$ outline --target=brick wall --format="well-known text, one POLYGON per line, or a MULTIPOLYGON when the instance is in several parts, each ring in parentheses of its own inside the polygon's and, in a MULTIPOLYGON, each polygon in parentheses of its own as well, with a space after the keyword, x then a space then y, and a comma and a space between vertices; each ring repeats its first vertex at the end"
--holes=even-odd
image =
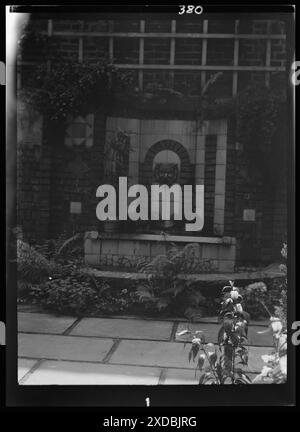
POLYGON ((70 235, 75 232, 88 230, 91 226, 98 230, 98 224, 94 214, 97 202, 94 192, 102 181, 103 163, 103 145, 105 133, 105 117, 99 112, 95 122, 94 137, 94 145, 91 150, 75 151, 64 146, 64 134, 49 134, 44 139, 40 156, 37 149, 22 145, 18 145, 17 172, 18 185, 17 190, 17 216, 18 224, 22 226, 25 239, 33 242, 42 240, 46 238, 55 238, 64 231, 70 235), (70 215, 70 201, 82 202, 82 215, 70 215), (83 168, 81 172, 71 167, 74 162, 80 162, 83 168))
POLYGON ((64 146, 62 135, 58 143, 53 143, 51 170, 52 181, 51 194, 51 219, 49 227, 49 236, 54 237, 63 231, 67 231, 70 234, 77 231, 83 231, 92 226, 97 229, 98 225, 95 215, 97 200, 95 194, 96 189, 100 185, 103 178, 103 148, 105 137, 105 116, 99 111, 95 116, 94 145, 89 149, 84 148, 80 149, 69 149, 64 146), (70 214, 70 202, 82 202, 82 214, 70 214))
POLYGON ((234 221, 235 213, 235 201, 236 197, 235 195, 236 173, 236 151, 235 128, 235 119, 231 117, 228 119, 227 136, 227 148, 226 171, 226 177, 225 200, 224 229, 224 235, 229 236, 235 236, 236 232, 236 229, 234 221))
POLYGON ((49 232, 50 206, 50 196, 51 182, 50 178, 51 168, 51 150, 47 145, 43 145, 41 152, 36 148, 32 148, 24 146, 18 146, 17 153, 17 217, 18 225, 22 226, 24 239, 31 241, 40 240, 48 238, 49 232))

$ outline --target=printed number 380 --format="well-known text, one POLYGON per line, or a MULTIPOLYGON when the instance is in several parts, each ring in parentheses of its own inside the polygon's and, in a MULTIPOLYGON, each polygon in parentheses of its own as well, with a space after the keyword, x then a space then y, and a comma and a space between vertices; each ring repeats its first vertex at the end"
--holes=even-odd
POLYGON ((198 5, 199 6, 189 5, 181 5, 179 6, 180 10, 178 13, 179 15, 186 14, 190 14, 194 13, 199 15, 202 14, 203 10, 203 7, 198 5))

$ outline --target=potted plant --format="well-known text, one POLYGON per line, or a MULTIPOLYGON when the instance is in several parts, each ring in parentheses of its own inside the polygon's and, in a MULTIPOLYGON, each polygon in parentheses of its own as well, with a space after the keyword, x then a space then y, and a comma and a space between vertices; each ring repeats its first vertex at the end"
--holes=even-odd
MULTIPOLYGON (((112 138, 107 144, 105 156, 105 182, 115 187, 118 196, 119 181, 119 177, 125 176, 128 177, 129 156, 130 148, 130 140, 129 135, 125 132, 119 130, 112 138)), ((103 227, 105 232, 117 232, 121 223, 118 220, 114 221, 108 220, 103 222, 103 227)), ((115 201, 118 208, 118 199, 115 201)), ((116 212, 118 215, 118 209, 117 207, 116 212)))

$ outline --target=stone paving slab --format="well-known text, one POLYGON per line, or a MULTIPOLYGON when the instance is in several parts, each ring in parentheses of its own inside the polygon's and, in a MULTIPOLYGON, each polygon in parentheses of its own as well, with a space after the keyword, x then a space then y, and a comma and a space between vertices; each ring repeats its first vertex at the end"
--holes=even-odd
POLYGON ((267 346, 272 347, 273 345, 273 339, 272 334, 270 329, 267 333, 260 334, 259 332, 261 332, 265 330, 268 330, 268 327, 265 328, 257 326, 250 326, 248 332, 248 341, 249 345, 260 346, 267 346))
POLYGON ((50 314, 38 313, 34 313, 18 312, 18 328, 19 332, 49 333, 61 334, 68 328, 76 321, 76 317, 57 317, 50 314))
MULTIPOLYGON (((184 344, 173 342, 164 342, 142 341, 138 340, 134 341, 126 340, 122 340, 120 344, 110 359, 110 363, 137 365, 164 367, 171 367, 193 369, 195 368, 195 363, 188 361, 189 344, 184 347, 184 344)), ((249 347, 249 372, 260 372, 264 364, 264 363, 260 356, 272 353, 272 348, 268 347, 249 347)))
POLYGON ((188 347, 184 348, 184 345, 176 342, 145 341, 137 340, 122 340, 116 351, 113 354, 109 362, 112 363, 138 365, 164 367, 193 368, 194 366, 188 364, 188 347))
POLYGON ((44 361, 34 372, 27 377, 23 384, 28 385, 154 385, 158 384, 160 373, 160 369, 143 367, 116 365, 87 363, 81 362, 55 361, 44 361))
POLYGON ((254 347, 250 346, 248 349, 249 354, 248 365, 248 369, 250 373, 253 372, 261 372, 262 368, 265 364, 261 357, 263 355, 268 354, 268 355, 272 353, 274 348, 270 347, 254 347))
POLYGON ((27 334, 19 333, 18 354, 20 357, 54 359, 81 361, 102 361, 105 356, 113 345, 113 341, 109 339, 89 338, 52 335, 40 334, 27 334))
POLYGON ((19 358, 18 361, 18 381, 19 381, 23 378, 25 374, 29 372, 29 371, 37 362, 37 360, 35 359, 27 359, 19 358))
POLYGON ((198 374, 196 378, 194 370, 178 369, 168 369, 165 373, 165 378, 162 384, 167 385, 197 385, 199 380, 199 376, 198 374))
MULTIPOLYGON (((193 332, 197 330, 201 330, 205 336, 205 341, 210 342, 217 343, 217 338, 220 325, 218 324, 194 323, 190 324, 184 322, 179 324, 176 333, 188 328, 193 332)), ((258 333, 268 329, 268 327, 258 326, 249 326, 248 333, 248 344, 256 346, 273 346, 273 342, 272 335, 270 331, 266 333, 260 334, 258 333)), ((183 335, 181 336, 176 336, 176 341, 190 341, 190 335, 183 335)))
POLYGON ((165 340, 169 340, 172 332, 173 324, 172 322, 157 321, 150 321, 134 319, 86 318, 80 321, 73 329, 70 334, 74 335, 106 337, 113 338, 127 338, 142 339, 165 340))

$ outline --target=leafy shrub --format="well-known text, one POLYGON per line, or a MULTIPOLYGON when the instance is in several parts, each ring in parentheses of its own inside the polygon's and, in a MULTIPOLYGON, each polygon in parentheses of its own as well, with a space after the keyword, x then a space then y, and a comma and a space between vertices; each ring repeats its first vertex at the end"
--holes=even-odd
POLYGON ((33 300, 43 306, 47 310, 57 313, 69 314, 78 316, 88 312, 93 312, 95 309, 98 296, 96 291, 89 282, 81 281, 73 275, 71 275, 63 279, 53 280, 32 288, 30 295, 33 300))
MULTIPOLYGON (((220 317, 221 326, 218 335, 218 348, 212 343, 206 341, 205 336, 200 329, 192 333, 189 329, 178 332, 177 337, 186 334, 192 335, 191 346, 188 357, 189 361, 193 360, 196 364, 196 368, 195 373, 200 371, 199 384, 253 384, 262 383, 281 384, 286 382, 287 376, 287 331, 281 319, 276 316, 270 316, 270 324, 268 329, 258 333, 273 332, 273 354, 261 356, 265 363, 260 374, 255 377, 252 382, 248 375, 246 369, 248 365, 248 350, 246 346, 247 342, 248 325, 250 318, 249 314, 243 310, 242 303, 243 298, 240 294, 240 290, 234 286, 234 283, 230 281, 230 285, 223 288, 223 299, 219 319, 220 317)), ((261 283, 257 288, 264 292, 264 284, 261 283)))
POLYGON ((268 306, 273 307, 273 301, 276 297, 276 293, 269 290, 264 282, 255 282, 241 289, 241 293, 243 297, 243 305, 249 313, 252 319, 258 319, 265 318, 271 315, 268 306))
POLYGON ((134 287, 130 289, 117 287, 113 287, 106 283, 99 292, 97 307, 97 312, 104 314, 123 313, 128 312, 126 313, 134 312, 139 309, 139 304, 138 299, 136 295, 134 287))
POLYGON ((34 303, 38 303, 46 310, 62 314, 69 314, 79 316, 87 314, 91 315, 99 313, 108 315, 116 313, 129 312, 139 304, 134 289, 121 289, 118 287, 112 287, 107 281, 97 281, 93 276, 91 272, 83 268, 70 271, 69 275, 59 279, 54 279, 38 285, 31 287, 30 298, 34 303))
POLYGON ((35 303, 38 303, 46 309, 58 313, 62 313, 79 315, 96 310, 99 291, 103 284, 96 281, 93 275, 88 268, 84 267, 78 268, 75 264, 63 267, 63 272, 56 278, 49 277, 47 281, 36 286, 32 286, 28 297, 35 303))
POLYGON ((248 384, 252 382, 247 375, 244 367, 248 365, 248 351, 245 345, 247 342, 248 324, 250 319, 249 314, 244 311, 241 304, 242 297, 239 293, 239 289, 230 280, 230 285, 223 288, 222 292, 223 300, 221 304, 221 309, 219 317, 221 322, 221 326, 218 335, 218 342, 219 348, 217 349, 213 343, 206 344, 205 337, 200 329, 193 333, 188 329, 180 332, 176 335, 192 334, 192 340, 191 347, 189 354, 189 361, 193 360, 196 364, 196 371, 200 371, 199 384, 248 384))
MULTIPOLYGON (((287 269, 285 263, 279 266, 284 276, 271 280, 269 290, 264 282, 257 282, 249 285, 244 288, 241 291, 243 295, 244 303, 253 320, 262 317, 270 317, 274 315, 279 317, 285 328, 286 327, 287 311, 287 269)), ((281 253, 285 262, 287 257, 287 245, 284 243, 281 253)))
POLYGON ((258 383, 281 384, 286 382, 287 376, 287 333, 282 321, 277 317, 270 317, 270 328, 273 334, 274 348, 273 353, 269 355, 262 355, 262 358, 265 363, 260 374, 253 380, 253 383, 258 383))

